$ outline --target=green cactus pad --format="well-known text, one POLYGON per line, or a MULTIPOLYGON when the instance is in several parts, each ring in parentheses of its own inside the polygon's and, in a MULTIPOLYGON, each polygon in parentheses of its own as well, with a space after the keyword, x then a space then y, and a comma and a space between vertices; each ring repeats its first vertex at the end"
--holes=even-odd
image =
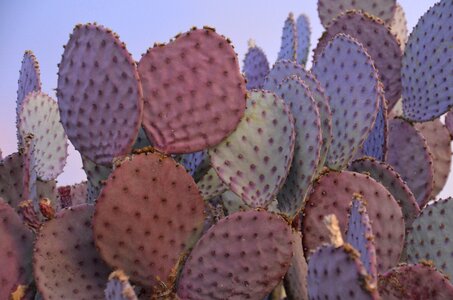
POLYGON ((128 276, 121 270, 116 270, 109 275, 109 280, 106 287, 105 291, 105 300, 138 300, 138 299, 132 286, 130 285, 128 276))
POLYGON ((243 118, 234 132, 220 144, 209 150, 212 165, 223 182, 228 185, 229 189, 241 197, 251 207, 266 207, 273 199, 285 181, 293 158, 295 139, 294 121, 292 115, 284 101, 271 92, 255 90, 251 92, 247 101, 247 107, 243 118))
POLYGON ((339 221, 340 228, 344 234, 347 228, 348 220, 348 213, 354 194, 358 193, 366 199, 368 215, 372 224, 372 229, 375 236, 378 272, 383 272, 396 264, 399 260, 404 244, 405 228, 401 208, 391 194, 379 183, 367 175, 346 171, 338 172, 332 171, 324 174, 314 183, 312 191, 305 205, 302 220, 302 231, 304 251, 308 257, 315 248, 328 240, 328 232, 323 223, 324 215, 335 214, 339 221))
POLYGON ((211 28, 206 27, 202 29, 194 29, 183 34, 176 36, 174 40, 165 45, 156 45, 148 50, 142 57, 138 66, 145 99, 144 103, 143 126, 154 147, 166 153, 176 154, 196 152, 218 144, 235 129, 244 113, 246 93, 245 81, 240 72, 238 60, 233 48, 228 39, 218 34, 211 28))
POLYGON ((177 164, 174 160, 156 153, 148 152, 129 157, 117 166, 108 179, 96 203, 96 210, 93 222, 95 241, 100 253, 107 263, 114 268, 121 268, 135 281, 146 287, 156 288, 162 283, 171 286, 175 283, 174 273, 178 266, 180 257, 193 246, 201 233, 204 219, 204 203, 192 178, 181 165, 177 164))
POLYGON ((180 276, 177 293, 181 299, 263 299, 280 281, 289 268, 293 254, 293 240, 291 228, 280 216, 264 211, 256 211, 252 210, 245 212, 237 212, 221 220, 207 231, 196 245, 188 258, 180 276))
POLYGON ((313 73, 325 89, 327 95, 330 99, 330 106, 332 111, 333 139, 327 157, 326 165, 333 169, 343 169, 353 157, 367 137, 374 124, 383 92, 381 84, 378 79, 378 74, 371 59, 364 48, 353 38, 344 34, 338 34, 326 46, 315 62, 312 69, 313 73))
POLYGON ((422 260, 428 260, 433 262, 436 267, 451 278, 453 278, 453 261, 450 244, 453 239, 452 235, 453 231, 452 214, 453 216, 453 198, 450 197, 443 200, 439 200, 426 206, 422 211, 419 217, 414 221, 412 230, 409 232, 406 240, 407 256, 407 262, 415 264, 422 260))
POLYGON ((228 188, 218 176, 214 168, 210 168, 206 174, 196 183, 204 200, 207 201, 225 192, 228 188))
POLYGON ((297 35, 297 31, 293 13, 290 13, 285 21, 284 26, 282 30, 281 44, 279 52, 276 60, 288 60, 295 61, 296 59, 297 35))
POLYGON ((238 196, 234 193, 228 190, 221 195, 221 198, 222 204, 228 215, 238 211, 242 211, 250 209, 250 207, 244 203, 244 201, 238 196))

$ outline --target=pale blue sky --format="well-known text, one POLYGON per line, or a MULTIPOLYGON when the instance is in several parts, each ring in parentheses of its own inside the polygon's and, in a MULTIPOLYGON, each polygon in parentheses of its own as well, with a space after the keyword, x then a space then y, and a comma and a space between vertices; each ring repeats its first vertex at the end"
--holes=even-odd
MULTIPOLYGON (((187 31, 190 27, 208 25, 215 27, 219 33, 223 34, 232 40, 241 62, 247 49, 247 40, 252 37, 266 53, 271 64, 275 61, 280 45, 281 28, 289 12, 293 12, 296 16, 301 13, 308 14, 312 27, 312 48, 323 31, 317 15, 315 0, 301 0, 297 1, 285 0, 236 0, 220 1, 208 0, 182 1, 157 1, 133 0, 129 1, 93 0, 64 1, 60 0, 0 0, 0 147, 4 156, 16 150, 15 117, 15 103, 19 71, 23 52, 28 49, 34 52, 40 63, 43 91, 53 96, 57 81, 57 65, 63 52, 63 48, 75 24, 95 21, 116 31, 136 60, 155 42, 166 42, 177 33, 187 31)), ((406 12, 410 31, 420 17, 436 0, 401 0, 400 2, 406 12)), ((84 178, 80 158, 71 147, 69 160, 64 173, 59 178, 60 185, 78 182, 84 178)), ((448 181, 451 187, 448 194, 453 194, 453 178, 448 181)))

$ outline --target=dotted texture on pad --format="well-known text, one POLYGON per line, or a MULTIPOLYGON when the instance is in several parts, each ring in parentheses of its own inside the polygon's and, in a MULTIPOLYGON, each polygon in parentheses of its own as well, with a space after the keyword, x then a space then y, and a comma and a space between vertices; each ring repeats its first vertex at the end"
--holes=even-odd
POLYGON ((212 300, 223 299, 263 299, 281 280, 288 269, 291 262, 294 243, 290 226, 280 216, 264 211, 252 211, 238 212, 220 220, 217 224, 209 229, 198 242, 187 260, 180 277, 177 294, 182 299, 212 300))
POLYGON ((254 46, 249 48, 245 56, 243 63, 243 72, 247 81, 246 86, 247 90, 256 89, 262 89, 264 84, 265 77, 269 74, 269 64, 266 56, 262 49, 258 47, 254 46))
POLYGON ((385 187, 392 195, 401 207, 405 223, 406 229, 410 228, 413 222, 420 212, 420 209, 413 194, 401 177, 392 167, 385 163, 371 158, 363 158, 352 162, 348 169, 352 171, 366 174, 370 176, 385 187))
POLYGON ((129 282, 129 278, 125 275, 123 271, 118 270, 111 273, 109 277, 105 291, 105 300, 136 300, 138 299, 133 288, 129 282))
POLYGON ((318 13, 322 24, 326 29, 335 17, 340 14, 349 10, 356 10, 363 11, 367 13, 377 17, 385 21, 385 22, 389 22, 393 17, 395 13, 396 7, 396 0, 325 0, 318 0, 318 13))
POLYGON ((290 109, 294 118, 296 134, 294 153, 293 161, 286 180, 283 186, 280 190, 277 196, 278 202, 278 207, 280 211, 291 217, 297 214, 301 207, 313 178, 316 174, 316 171, 319 164, 322 136, 320 118, 317 106, 309 89, 302 80, 295 76, 291 76, 283 81, 277 89, 276 94, 283 99, 290 109))
POLYGON ((67 44, 59 67, 58 86, 57 96, 62 123, 69 138, 76 150, 89 159, 99 164, 110 164, 115 157, 125 155, 130 151, 139 131, 143 105, 143 97, 135 62, 115 33, 104 27, 92 24, 76 26, 67 44))
POLYGON ((44 299, 103 299, 105 281, 110 271, 99 255, 94 246, 92 230, 92 217, 94 210, 94 206, 86 204, 60 211, 55 218, 45 223, 40 230, 35 244, 33 257, 35 278, 38 289, 44 299))
POLYGON ((210 168, 206 174, 196 183, 200 191, 200 193, 204 200, 207 201, 225 192, 228 188, 219 177, 216 172, 214 168, 210 168))
POLYGON ((450 134, 450 136, 453 140, 453 110, 450 110, 445 116, 445 125, 447 128, 450 134))
POLYGON ((398 172, 409 187, 414 195, 420 208, 423 208, 430 198, 433 187, 433 160, 425 139, 417 129, 408 122, 401 119, 393 119, 389 121, 388 151, 387 156, 387 163, 393 167, 396 172, 398 172))
POLYGON ((420 215, 413 223, 413 229, 409 232, 406 240, 407 260, 410 263, 417 263, 421 260, 429 260, 433 262, 436 267, 453 279, 453 251, 451 245, 453 238, 453 220, 451 216, 453 215, 453 198, 446 199, 437 201, 426 206, 422 211, 420 215))
POLYGON ((404 10, 401 5, 397 3, 395 13, 392 19, 388 24, 392 33, 398 40, 402 51, 404 51, 406 43, 408 39, 408 33, 407 22, 404 10))
POLYGON ((10 294, 16 289, 18 285, 31 285, 33 280, 32 267, 32 263, 33 241, 34 237, 32 233, 22 222, 21 218, 16 213, 13 208, 6 203, 1 197, 0 200, 0 260, 1 264, 0 273, 0 299, 10 299, 10 294))
POLYGON ((16 152, 7 156, 0 161, 0 195, 6 202, 14 208, 16 208, 22 200, 27 200, 24 198, 28 197, 28 186, 26 186, 27 179, 23 176, 29 176, 25 171, 25 155, 16 152))
POLYGON ((453 64, 453 40, 451 35, 453 24, 453 0, 442 0, 429 9, 419 20, 409 37, 402 60, 403 112, 405 117, 413 121, 426 121, 434 119, 448 111, 453 105, 453 98, 451 88, 453 85, 453 78, 452 74, 453 64))
POLYGON ((106 180, 112 171, 112 166, 107 166, 99 165, 93 162, 86 158, 82 157, 83 170, 85 171, 87 178, 88 182, 87 193, 87 203, 94 203, 97 199, 100 192, 103 186, 103 182, 106 180))
POLYGON ((442 191, 447 181, 450 171, 452 151, 451 146, 450 134, 448 130, 439 119, 434 119, 436 120, 420 123, 416 123, 414 126, 421 134, 425 138, 433 163, 433 189, 430 196, 430 199, 435 199, 438 194, 442 191))
POLYGON ((391 194, 379 183, 367 175, 346 171, 341 172, 330 172, 320 177, 318 181, 314 183, 312 192, 306 202, 302 222, 302 231, 304 250, 307 256, 321 244, 329 241, 329 234, 323 222, 324 216, 334 213, 338 219, 341 232, 345 234, 348 224, 348 214, 354 193, 360 194, 367 201, 367 211, 371 222, 376 244, 377 264, 378 272, 383 272, 395 265, 399 260, 403 248, 405 232, 404 222, 401 209, 391 194))
POLYGON ((151 48, 141 58, 138 68, 142 82, 145 99, 144 104, 143 127, 156 148, 166 153, 189 153, 199 151, 215 145, 221 141, 234 130, 244 113, 246 93, 245 81, 240 72, 238 60, 233 48, 228 40, 211 29, 206 28, 193 30, 177 36, 175 40, 164 46, 158 46, 151 48))
POLYGON ((196 180, 195 175, 206 172, 207 169, 209 169, 210 160, 206 150, 196 152, 178 155, 175 158, 176 161, 184 166, 189 174, 196 180))
POLYGON ((321 299, 380 299, 375 285, 370 282, 366 271, 360 260, 359 255, 350 245, 346 244, 337 248, 331 245, 326 245, 319 248, 316 251, 310 258, 308 265, 308 292, 310 300, 321 299))
POLYGON ((296 53, 297 63, 301 65, 305 65, 308 59, 310 47, 311 45, 310 41, 311 35, 311 31, 310 22, 308 16, 304 14, 300 14, 296 21, 297 39, 297 48, 296 53))
POLYGON ((374 123, 378 112, 379 104, 383 91, 375 68, 371 59, 361 44, 348 35, 338 34, 332 41, 328 43, 313 65, 312 71, 326 91, 326 95, 330 98, 330 106, 332 113, 332 127, 333 139, 327 157, 326 165, 334 170, 344 168, 353 157, 366 138, 374 123))
POLYGON ((424 264, 408 265, 403 264, 390 270, 384 274, 379 276, 378 288, 382 299, 390 300, 409 299, 423 299, 438 300, 453 299, 453 285, 451 284, 446 276, 439 272, 434 268, 424 264))
POLYGON ((272 93, 267 91, 252 91, 247 101, 247 107, 243 118, 234 132, 220 144, 209 150, 212 165, 223 182, 228 185, 229 189, 238 195, 249 205, 253 207, 266 207, 273 199, 284 183, 291 165, 294 151, 295 137, 294 120, 288 107, 283 100, 272 93))
POLYGON ((308 299, 307 275, 308 271, 308 266, 306 261, 304 255, 302 244, 301 236, 299 232, 293 231, 293 240, 294 238, 293 252, 294 252, 290 267, 284 278, 284 285, 285 291, 289 299, 298 300, 304 300, 308 299))
POLYGON ((36 171, 39 178, 43 180, 54 180, 58 175, 62 173, 65 165, 68 154, 68 143, 66 134, 63 127, 60 122, 60 115, 58 105, 52 98, 45 94, 40 92, 32 92, 24 99, 19 113, 20 123, 20 131, 22 138, 29 134, 33 134, 33 163, 36 164, 30 167, 36 171))
POLYGON ((123 270, 135 281, 144 286, 153 287, 159 285, 157 277, 168 286, 173 285, 173 269, 178 266, 180 256, 190 249, 201 234, 204 218, 204 203, 192 178, 183 168, 172 159, 155 153, 143 153, 127 159, 112 172, 105 185, 96 203, 96 210, 93 223, 96 244, 104 260, 114 268, 119 268, 123 270))
POLYGON ((332 115, 329 100, 319 82, 311 72, 306 70, 300 65, 294 62, 286 60, 280 60, 275 63, 269 74, 266 78, 264 86, 264 89, 275 92, 278 91, 278 87, 285 78, 295 75, 301 79, 308 87, 318 107, 319 114, 320 114, 322 134, 322 145, 320 153, 319 170, 323 167, 332 139, 332 115))
POLYGON ((228 215, 238 211, 242 211, 250 209, 244 202, 241 198, 234 193, 228 190, 221 195, 221 198, 222 204, 228 215))
POLYGON ((279 52, 277 57, 277 61, 282 59, 287 60, 295 61, 296 57, 297 37, 296 26, 293 14, 291 12, 285 21, 284 26, 282 30, 281 44, 279 52))
POLYGON ((343 14, 335 18, 332 23, 326 30, 320 39, 314 52, 314 61, 318 60, 320 55, 328 43, 339 33, 343 33, 349 35, 362 45, 371 58, 378 72, 380 81, 384 84, 385 97, 388 102, 389 109, 392 108, 401 95, 401 61, 402 53, 397 39, 390 31, 383 21, 363 13, 352 11, 343 14))

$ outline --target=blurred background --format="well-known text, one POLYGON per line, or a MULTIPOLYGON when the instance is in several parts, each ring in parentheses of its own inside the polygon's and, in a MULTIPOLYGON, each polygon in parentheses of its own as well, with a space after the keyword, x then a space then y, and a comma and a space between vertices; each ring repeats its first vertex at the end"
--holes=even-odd
MULTIPOLYGON (((76 0, 72 1, 50 0, 40 1, 26 0, 0 0, 0 148, 5 156, 16 151, 15 104, 19 72, 24 51, 29 49, 35 53, 40 65, 43 91, 54 97, 57 84, 57 65, 60 61, 63 49, 75 24, 95 21, 117 32, 135 60, 139 60, 142 54, 155 42, 166 42, 178 33, 187 31, 193 26, 201 27, 205 25, 215 27, 219 33, 231 38, 241 63, 247 50, 247 42, 251 37, 265 52, 271 65, 275 62, 279 50, 282 27, 289 12, 293 12, 295 17, 304 12, 310 19, 312 31, 311 48, 314 48, 323 30, 318 17, 316 0, 273 0, 239 0, 217 1, 208 0, 176 1, 160 1, 138 0, 130 1, 98 0, 76 0)), ((68 162, 63 173, 58 178, 59 186, 79 182, 85 178, 79 154, 70 145, 68 162)), ((437 1, 431 0, 397 0, 405 10, 409 33, 417 22, 418 18, 437 1)), ((440 197, 453 195, 453 176, 450 177, 440 197)), ((311 65, 311 52, 308 64, 311 65)))

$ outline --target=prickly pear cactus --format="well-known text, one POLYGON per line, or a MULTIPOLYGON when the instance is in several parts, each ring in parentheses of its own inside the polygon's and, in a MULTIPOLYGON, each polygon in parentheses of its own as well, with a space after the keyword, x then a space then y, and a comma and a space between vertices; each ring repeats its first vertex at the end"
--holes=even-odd
POLYGON ((293 13, 290 13, 285 21, 282 33, 280 51, 279 51, 277 60, 289 60, 293 61, 296 60, 297 36, 297 31, 293 13))
POLYGON ((297 63, 301 65, 306 65, 308 58, 309 53, 311 44, 310 41, 311 35, 311 31, 310 22, 308 16, 304 14, 300 14, 296 21, 297 41, 297 45, 296 53, 297 63))
POLYGON ((105 299, 108 300, 138 300, 138 299, 132 286, 130 285, 128 276, 121 270, 116 270, 109 275, 109 280, 106 287, 105 292, 105 299))
POLYGON ((249 40, 249 48, 245 56, 243 63, 243 72, 247 81, 246 86, 248 90, 255 89, 262 89, 264 84, 265 77, 269 74, 269 64, 266 56, 263 50, 255 45, 254 40, 249 40))

